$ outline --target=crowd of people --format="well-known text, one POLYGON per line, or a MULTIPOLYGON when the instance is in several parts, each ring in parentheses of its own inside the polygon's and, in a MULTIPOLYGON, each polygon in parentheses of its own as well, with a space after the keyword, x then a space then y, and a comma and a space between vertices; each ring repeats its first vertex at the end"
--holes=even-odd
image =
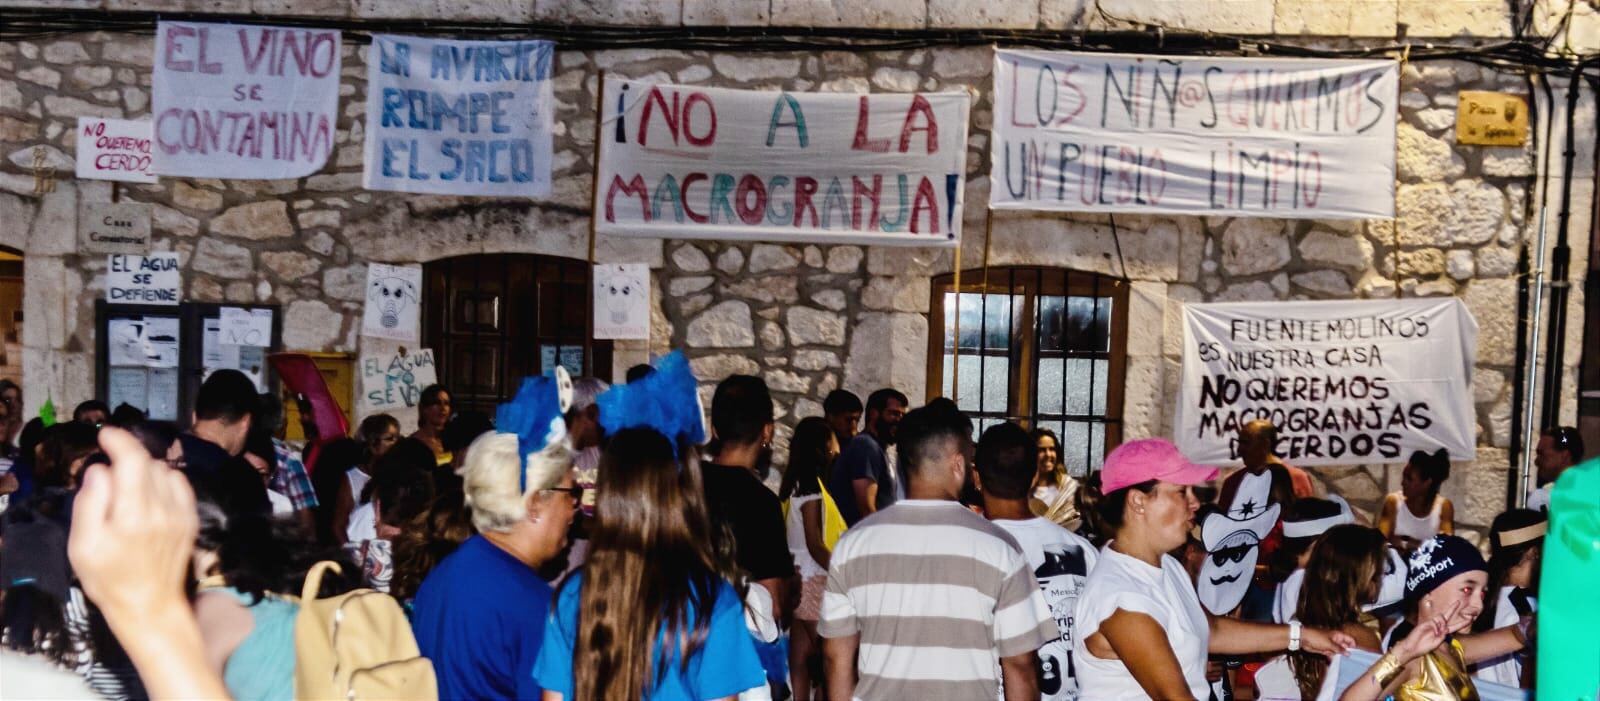
MULTIPOLYGON (((901 391, 831 392, 820 416, 800 418, 780 455, 773 397, 761 378, 735 374, 718 384, 709 404, 709 441, 666 414, 698 411, 682 359, 630 372, 627 386, 578 377, 547 436, 476 411, 456 411, 446 387, 423 390, 414 429, 385 414, 366 417, 352 437, 331 437, 306 450, 282 440, 283 404, 237 371, 215 371, 201 385, 187 427, 147 420, 135 409, 85 401, 67 422, 22 421, 20 388, 0 380, 0 431, 9 466, 0 477, 0 578, 5 670, 0 697, 291 699, 311 661, 300 658, 307 599, 370 588, 397 605, 432 672, 415 696, 455 699, 968 699, 1475 698, 1480 683, 1529 688, 1545 500, 1500 514, 1488 532, 1488 556, 1454 532, 1453 504, 1439 494, 1451 470, 1447 454, 1416 452, 1371 522, 1273 453, 1277 429, 1263 420, 1245 425, 1237 439, 1243 466, 1223 479, 1160 437, 1123 442, 1089 475, 1068 476, 1054 432, 1001 421, 981 431, 949 398, 914 407, 901 391), (1200 529, 1207 518, 1250 518, 1278 509, 1238 606, 1219 614, 1201 604, 1203 562, 1243 558, 1239 545, 1208 549, 1200 529), (1337 681, 1352 649, 1378 658, 1341 690, 1337 681), (625 386, 662 395, 652 402, 604 396, 625 386), (308 571, 330 559, 341 567, 304 590, 308 571), (1241 495, 1264 481, 1266 504, 1241 495)), ((1541 486, 1584 456, 1575 430, 1546 430, 1537 450, 1541 486)))

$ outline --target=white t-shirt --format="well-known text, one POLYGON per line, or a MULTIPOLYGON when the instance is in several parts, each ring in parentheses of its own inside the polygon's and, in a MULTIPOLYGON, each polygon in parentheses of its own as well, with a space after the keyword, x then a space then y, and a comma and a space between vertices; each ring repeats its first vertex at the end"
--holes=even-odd
POLYGON ((1527 508, 1532 510, 1541 511, 1548 511, 1550 502, 1552 482, 1539 487, 1530 491, 1527 499, 1527 508))
POLYGON ((274 490, 268 489, 266 492, 271 509, 271 513, 276 516, 295 513, 295 509, 291 500, 286 496, 281 493, 274 490))
POLYGON ((357 544, 376 538, 375 505, 370 501, 356 507, 352 510, 348 521, 346 537, 347 542, 357 544))
MULTIPOLYGON (((1523 665, 1516 655, 1512 654, 1480 662, 1476 667, 1476 676, 1483 680, 1513 687, 1520 686, 1523 665)), ((1504 586, 1499 590, 1493 625, 1496 629, 1517 624, 1522 616, 1510 598, 1517 589, 1511 586, 1504 586)), ((1537 604, 1536 599, 1530 595, 1523 595, 1527 606, 1536 612, 1537 604)))
POLYGON ((814 560, 807 548, 802 510, 803 503, 820 502, 821 493, 791 497, 788 507, 786 530, 787 544, 802 578, 808 578, 827 574, 827 570, 814 560))
POLYGON ((362 491, 371 478, 371 476, 358 467, 351 467, 346 471, 345 476, 351 490, 352 500, 354 504, 362 504, 362 491))
POLYGON ((1298 606, 1298 600, 1305 576, 1305 570, 1301 568, 1292 572, 1277 588, 1275 592, 1273 611, 1274 622, 1280 624, 1286 624, 1295 617, 1298 606))
POLYGON ((1190 691, 1197 698, 1208 698, 1210 693, 1205 671, 1209 642, 1209 623, 1188 573, 1176 559, 1164 554, 1159 568, 1114 550, 1109 542, 1099 553, 1099 560, 1089 576, 1076 607, 1073 653, 1079 684, 1093 699, 1145 699, 1150 698, 1121 660, 1102 659, 1089 653, 1084 641, 1099 630, 1101 624, 1118 610, 1149 615, 1164 629, 1167 643, 1174 653, 1190 691))
POLYGON ((1039 649, 1039 687, 1041 698, 1047 701, 1063 701, 1079 698, 1079 684, 1076 677, 1077 667, 1072 657, 1074 612, 1089 573, 1093 570, 1099 555, 1088 540, 1047 519, 1036 517, 1025 520, 993 520, 993 524, 1007 531, 1019 543, 1060 632, 1061 639, 1047 643, 1039 649))

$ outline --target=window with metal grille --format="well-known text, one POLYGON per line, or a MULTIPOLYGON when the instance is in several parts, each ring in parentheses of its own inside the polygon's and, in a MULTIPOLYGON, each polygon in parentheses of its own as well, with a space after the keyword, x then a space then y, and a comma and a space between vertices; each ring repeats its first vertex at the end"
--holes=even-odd
POLYGON ((959 296, 953 274, 936 278, 933 283, 928 386, 951 398, 974 419, 977 432, 1002 421, 1013 420, 1027 428, 1049 428, 1060 437, 1063 465, 1076 477, 1099 468, 1105 452, 1121 441, 1122 386, 1125 366, 1127 285, 1120 280, 1096 274, 1037 267, 1010 267, 963 271, 959 296), (956 343, 958 315, 960 343, 956 343))
POLYGON ((589 291, 592 268, 585 261, 527 254, 491 254, 462 256, 430 262, 424 266, 425 299, 422 309, 423 344, 434 350, 440 382, 451 391, 456 411, 471 409, 493 414, 495 406, 513 396, 523 377, 539 375, 559 364, 575 377, 593 374, 597 367, 607 377, 611 367, 611 342, 587 340, 593 298, 589 291))

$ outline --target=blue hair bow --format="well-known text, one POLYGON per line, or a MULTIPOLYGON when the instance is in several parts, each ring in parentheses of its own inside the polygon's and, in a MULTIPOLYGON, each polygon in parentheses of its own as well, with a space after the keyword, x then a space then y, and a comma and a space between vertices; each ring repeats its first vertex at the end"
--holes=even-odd
POLYGON ((707 438, 697 382, 683 353, 675 351, 658 360, 653 373, 634 382, 613 386, 597 398, 600 422, 608 435, 626 428, 646 427, 656 430, 673 442, 675 451, 679 443, 702 444, 707 438))
POLYGON ((525 464, 518 467, 519 491, 526 491, 526 461, 529 456, 541 451, 547 446, 563 439, 567 435, 563 408, 570 403, 571 381, 563 369, 559 368, 553 376, 525 377, 511 402, 499 405, 496 412, 496 427, 498 432, 515 434, 518 438, 519 453, 525 464))

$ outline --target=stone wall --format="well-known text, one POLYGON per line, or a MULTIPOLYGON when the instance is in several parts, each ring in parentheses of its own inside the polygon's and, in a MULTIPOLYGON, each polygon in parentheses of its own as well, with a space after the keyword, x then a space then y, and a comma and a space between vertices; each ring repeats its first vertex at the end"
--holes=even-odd
MULTIPOLYGON (((1527 90, 1523 78, 1459 62, 1432 62, 1403 68, 1396 221, 1348 222, 1129 216, 1109 218, 997 212, 992 221, 992 265, 1054 265, 1131 279, 1124 436, 1170 435, 1184 302, 1273 299, 1337 299, 1455 295, 1463 297, 1481 326, 1474 397, 1479 427, 1479 460, 1459 467, 1446 489, 1464 526, 1481 526, 1502 507, 1509 431, 1516 255, 1535 223, 1526 214, 1539 181, 1529 150, 1455 146, 1452 136, 1455 95, 1459 89, 1527 90)), ((346 44, 337 154, 319 174, 293 181, 164 179, 157 185, 122 185, 120 198, 152 204, 155 248, 180 252, 188 300, 281 303, 286 348, 353 352, 372 349, 356 335, 367 262, 422 262, 463 254, 521 252, 583 259, 587 254, 595 103, 600 71, 632 78, 755 89, 846 91, 973 90, 963 257, 970 268, 983 258, 987 188, 991 53, 987 47, 904 51, 728 53, 656 50, 558 51, 553 193, 537 201, 403 195, 360 190, 367 47, 346 44)), ((889 383, 917 399, 939 391, 926 382, 931 276, 952 271, 953 255, 947 250, 721 243, 600 237, 596 255, 601 262, 646 262, 655 271, 652 339, 617 345, 617 370, 673 347, 685 350, 708 389, 730 372, 760 374, 773 387, 784 426, 820 411, 821 397, 837 386, 864 393, 889 383)), ((76 219, 87 204, 112 200, 110 183, 72 180, 73 125, 80 114, 131 118, 149 115, 151 37, 91 33, 0 45, 0 243, 26 253, 24 368, 29 411, 48 394, 60 402, 84 398, 93 391, 93 304, 103 293, 104 258, 77 252, 76 219), (36 196, 31 168, 38 152, 55 174, 55 191, 36 196)), ((1142 3, 1104 2, 1107 10, 1178 13, 1175 27, 1201 21, 1192 8, 1218 9, 1218 24, 1271 9, 1271 22, 1237 19, 1258 32, 1330 33, 1339 22, 1361 34, 1392 35, 1388 13, 1368 27, 1371 4, 1429 16, 1441 35, 1477 30, 1499 0, 1320 2, 1316 12, 1292 2, 1149 0, 1142 3)), ((830 7, 850 25, 899 26, 898 17, 923 16, 914 26, 940 26, 949 15, 945 2, 824 3, 775 0, 757 23, 794 24, 798 6, 812 19, 830 7)), ((1575 372, 1580 356, 1593 167, 1584 160, 1575 183, 1573 287, 1566 351, 1565 419, 1575 412, 1575 372)), ((450 13, 539 12, 544 2, 257 2, 253 9, 365 16, 381 7, 439 8, 450 13)), ((1319 478, 1367 510, 1398 483, 1398 466, 1318 469, 1319 478)), ((728 2, 685 0, 681 3, 617 4, 597 22, 700 23, 728 2)), ((1050 26, 1071 0, 983 3, 992 13, 1022 12, 1024 26, 1050 26)), ((1593 98, 1584 96, 1578 153, 1591 153, 1595 129, 1593 98)), ((166 9, 188 3, 94 0, 83 5, 166 9)), ((228 11, 245 0, 216 0, 205 9, 228 11)), ((605 5, 561 2, 566 11, 605 5)), ((1082 26, 1108 20, 1076 16, 1082 26)))

